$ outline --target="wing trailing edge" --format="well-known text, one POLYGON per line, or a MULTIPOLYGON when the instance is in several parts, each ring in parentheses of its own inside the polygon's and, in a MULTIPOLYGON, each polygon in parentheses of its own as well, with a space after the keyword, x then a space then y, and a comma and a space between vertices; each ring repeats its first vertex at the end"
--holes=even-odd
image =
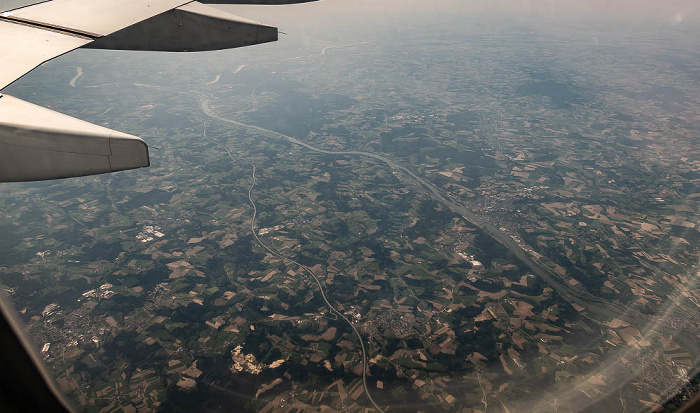
POLYGON ((44 62, 58 56, 88 44, 92 40, 48 30, 40 30, 0 18, 0 90, 13 82, 44 62))

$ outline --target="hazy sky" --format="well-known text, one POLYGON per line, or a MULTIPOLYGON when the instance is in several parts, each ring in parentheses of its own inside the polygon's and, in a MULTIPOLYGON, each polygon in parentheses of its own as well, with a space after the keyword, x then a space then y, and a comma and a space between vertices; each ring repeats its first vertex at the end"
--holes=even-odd
MULTIPOLYGON (((516 15, 531 18, 560 18, 569 19, 597 17, 645 21, 655 21, 659 23, 680 24, 700 24, 700 1, 696 0, 428 0, 322 0, 315 3, 290 6, 232 6, 239 10, 250 10, 249 15, 260 16, 269 15, 274 18, 299 14, 311 19, 316 14, 320 15, 335 14, 364 14, 391 20, 424 14, 444 14, 452 16, 476 15, 486 13, 493 15, 516 15)), ((0 10, 6 10, 37 2, 37 0, 0 0, 0 10)))
POLYGON ((429 0, 323 0, 316 3, 291 6, 230 6, 240 10, 250 10, 250 14, 275 16, 281 14, 285 15, 298 13, 312 19, 315 13, 360 14, 381 16, 391 20, 397 17, 416 16, 427 14, 440 14, 456 16, 482 15, 486 13, 493 16, 502 15, 525 16, 532 19, 541 18, 562 18, 566 19, 587 18, 609 18, 675 24, 693 22, 697 24, 700 13, 700 1, 696 0, 429 0))

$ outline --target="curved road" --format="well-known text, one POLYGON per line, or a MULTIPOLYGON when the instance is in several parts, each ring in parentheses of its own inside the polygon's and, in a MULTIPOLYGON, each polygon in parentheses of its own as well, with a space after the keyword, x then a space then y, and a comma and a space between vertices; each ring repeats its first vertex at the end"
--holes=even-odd
MULTIPOLYGON (((252 165, 252 181, 248 191, 248 198, 253 210, 253 214, 251 220, 251 232, 258 243, 268 252, 284 260, 294 264, 305 271, 316 283, 322 296, 323 301, 325 302, 331 312, 343 319, 353 330, 361 346, 362 366, 362 379, 364 392, 371 403, 380 413, 384 413, 384 410, 375 402, 370 393, 367 383, 367 354, 363 339, 360 333, 352 322, 334 306, 330 302, 327 297, 323 286, 315 274, 306 266, 282 254, 278 251, 272 249, 261 240, 256 230, 257 208, 252 196, 252 192, 257 182, 256 177, 256 166, 252 165)), ((204 126, 203 136, 222 148, 226 151, 229 158, 235 163, 235 159, 229 149, 225 146, 208 138, 206 134, 206 122, 204 126)))
POLYGON ((369 391, 367 383, 367 354, 363 339, 360 333, 352 322, 334 306, 331 304, 326 295, 322 284, 313 271, 304 265, 282 254, 278 251, 272 249, 263 242, 259 237, 256 230, 257 207, 252 197, 252 192, 256 183, 256 168, 253 164, 252 178, 252 182, 249 188, 248 195, 249 201, 253 209, 253 215, 251 219, 251 232, 259 244, 267 251, 271 254, 296 265, 302 269, 314 280, 318 287, 323 299, 330 311, 345 321, 353 330, 361 346, 362 358, 362 379, 364 391, 366 395, 376 410, 382 413, 385 412, 373 399, 369 391))

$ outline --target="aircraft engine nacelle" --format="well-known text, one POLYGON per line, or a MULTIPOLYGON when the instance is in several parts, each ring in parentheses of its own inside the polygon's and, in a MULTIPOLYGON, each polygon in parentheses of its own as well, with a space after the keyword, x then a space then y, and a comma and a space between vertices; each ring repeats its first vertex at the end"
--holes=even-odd
POLYGON ((0 182, 14 182, 56 179, 114 172, 150 166, 147 144, 140 138, 96 125, 38 106, 7 95, 0 95, 0 182))

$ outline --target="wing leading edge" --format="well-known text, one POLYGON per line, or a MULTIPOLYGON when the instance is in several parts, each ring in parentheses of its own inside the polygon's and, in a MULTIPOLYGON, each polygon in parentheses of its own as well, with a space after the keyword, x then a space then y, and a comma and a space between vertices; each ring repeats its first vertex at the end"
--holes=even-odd
MULTIPOLYGON (((182 0, 53 0, 0 14, 0 90, 44 62, 80 47, 126 50, 174 51, 178 52, 226 49, 277 41, 278 29, 207 6, 201 3, 232 4, 261 4, 276 5, 300 3, 316 0, 206 0, 200 2, 182 0)), ((138 137, 91 124, 0 93, 0 182, 35 181, 106 173, 149 166, 148 146, 138 137)))

